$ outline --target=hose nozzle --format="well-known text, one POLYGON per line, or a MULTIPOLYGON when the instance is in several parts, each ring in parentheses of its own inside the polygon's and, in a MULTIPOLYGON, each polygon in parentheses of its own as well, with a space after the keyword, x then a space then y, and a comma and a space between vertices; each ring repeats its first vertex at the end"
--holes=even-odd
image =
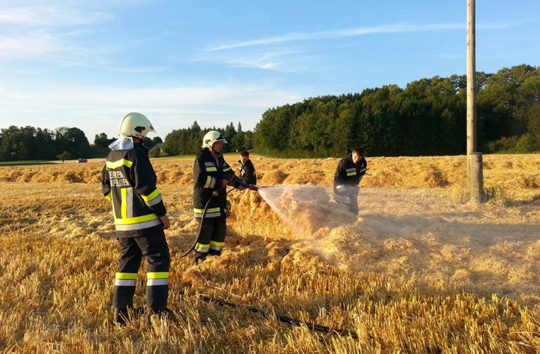
POLYGON ((236 176, 234 184, 236 188, 240 187, 251 190, 256 191, 258 191, 258 187, 255 186, 247 183, 241 179, 237 177, 236 176))

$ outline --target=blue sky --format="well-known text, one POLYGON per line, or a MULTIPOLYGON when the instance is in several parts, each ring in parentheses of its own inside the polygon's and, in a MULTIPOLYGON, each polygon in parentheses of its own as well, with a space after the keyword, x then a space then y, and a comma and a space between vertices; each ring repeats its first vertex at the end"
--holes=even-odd
MULTIPOLYGON (((195 120, 203 127, 222 127, 231 122, 236 126, 240 121, 244 129, 253 129, 266 109, 322 95, 360 92, 364 89, 394 84, 404 87, 409 82, 422 78, 466 73, 466 0, 352 1, 312 1, 140 0, 94 0, 90 1, 0 0, 0 128, 28 125, 52 129, 63 126, 81 128, 92 144, 95 135, 104 132, 110 137, 116 135, 121 118, 130 111, 138 111, 148 116, 162 139, 174 129, 189 127, 195 120)), ((540 0, 477 0, 477 71, 490 72, 520 64, 540 66, 540 0)))

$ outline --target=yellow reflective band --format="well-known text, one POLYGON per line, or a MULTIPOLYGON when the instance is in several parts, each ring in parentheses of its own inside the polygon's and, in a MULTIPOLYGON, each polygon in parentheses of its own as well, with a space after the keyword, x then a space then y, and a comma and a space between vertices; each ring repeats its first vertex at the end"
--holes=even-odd
POLYGON ((137 273, 116 273, 116 279, 125 279, 130 280, 137 279, 137 273))
POLYGON ((197 249, 206 249, 210 248, 210 244, 203 244, 197 243, 196 248, 197 249))
POLYGON ((211 176, 207 176, 207 180, 204 186, 204 188, 209 188, 210 184, 211 184, 212 178, 211 176))
POLYGON ((224 246, 224 242, 211 241, 211 243, 209 244, 216 246, 224 246))
POLYGON ((223 172, 226 172, 232 170, 230 169, 232 168, 228 167, 224 169, 223 168, 223 172))
POLYGON ((106 163, 106 167, 109 169, 114 169, 123 166, 127 166, 125 167, 131 168, 133 162, 125 159, 123 159, 113 162, 107 161, 106 163))
POLYGON ((121 218, 123 219, 127 219, 127 189, 125 188, 121 188, 121 218))
POLYGON ((208 172, 217 172, 217 168, 215 167, 207 167, 206 170, 208 172))
POLYGON ((359 170, 359 172, 363 172, 367 170, 367 168, 366 168, 359 170))
POLYGON ((347 176, 352 176, 356 175, 356 172, 349 172, 348 171, 347 176))
POLYGON ((146 196, 145 195, 141 195, 144 201, 149 201, 154 199, 161 194, 159 190, 159 189, 156 188, 153 192, 146 196))
MULTIPOLYGON (((207 209, 207 213, 220 212, 220 207, 215 207, 217 208, 211 208, 207 209)), ((200 214, 202 214, 204 211, 204 209, 200 209, 194 208, 194 212, 200 214)))
POLYGON ((148 272, 147 275, 147 279, 164 279, 168 278, 169 272, 148 272))
POLYGON ((112 199, 112 193, 108 193, 105 197, 107 200, 111 201, 112 199))
POLYGON ((115 224, 118 225, 124 225, 135 224, 144 222, 152 220, 158 219, 158 216, 155 214, 148 214, 150 215, 138 216, 140 217, 127 218, 123 218, 121 219, 115 218, 115 224))

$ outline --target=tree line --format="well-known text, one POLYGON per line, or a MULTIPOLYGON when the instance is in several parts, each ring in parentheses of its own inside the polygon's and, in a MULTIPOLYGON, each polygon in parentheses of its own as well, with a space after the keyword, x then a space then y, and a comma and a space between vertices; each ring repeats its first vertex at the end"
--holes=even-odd
MULTIPOLYGON (((363 146, 371 156, 428 155, 453 155, 466 153, 466 76, 454 75, 446 78, 436 76, 430 79, 422 79, 410 83, 403 89, 395 85, 363 90, 359 93, 311 98, 304 101, 267 110, 256 127, 253 139, 256 152, 278 156, 340 156, 356 146, 363 146)), ((496 74, 477 73, 477 125, 479 151, 490 152, 531 152, 540 150, 540 68, 526 65, 500 69, 496 74)))
POLYGON ((249 150, 253 149, 253 132, 249 131, 244 131, 240 122, 236 129, 233 123, 228 124, 224 129, 215 127, 202 129, 196 121, 189 128, 174 130, 166 136, 162 149, 163 153, 170 156, 195 154, 201 149, 203 137, 209 130, 216 130, 221 132, 223 136, 227 141, 222 150, 224 153, 236 151, 249 150))
POLYGON ((0 130, 0 161, 33 160, 50 160, 58 158, 64 159, 70 156, 77 157, 86 157, 89 151, 90 145, 83 131, 75 127, 71 128, 65 127, 58 128, 53 131, 48 129, 35 128, 30 126, 23 127, 12 126, 0 130))
MULTIPOLYGON (((96 134, 91 146, 83 131, 78 128, 61 127, 54 130, 36 128, 29 126, 23 127, 11 126, 5 129, 0 129, 0 161, 39 160, 50 160, 57 159, 64 160, 72 158, 105 157, 109 151, 108 147, 116 138, 109 138, 106 133, 96 134)), ((159 136, 146 138, 143 144, 149 150, 152 157, 167 155, 172 156, 177 155, 196 154, 201 148, 203 136, 210 130, 217 130, 222 132, 228 143, 224 145, 223 151, 227 152, 253 149, 252 140, 253 132, 243 130, 239 122, 236 129, 232 122, 224 128, 208 128, 202 129, 195 120, 191 128, 174 130, 166 136, 165 143, 159 136)))

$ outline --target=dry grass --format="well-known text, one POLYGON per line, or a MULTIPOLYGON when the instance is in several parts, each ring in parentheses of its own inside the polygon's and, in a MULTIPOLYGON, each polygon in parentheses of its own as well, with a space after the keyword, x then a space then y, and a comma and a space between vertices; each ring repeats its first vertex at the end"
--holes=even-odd
MULTIPOLYGON (((286 218, 282 219, 254 192, 232 192, 233 208, 224 255, 193 268, 191 259, 178 258, 193 242, 196 225, 191 214, 192 160, 170 159, 154 161, 162 191, 172 219, 172 229, 167 233, 173 257, 170 306, 183 314, 180 323, 158 323, 148 328, 142 319, 122 328, 111 325, 111 304, 117 249, 108 203, 99 194, 100 163, 40 166, 0 167, 0 241, 0 352, 11 353, 220 353, 440 353, 535 353, 540 351, 540 214, 539 209, 540 155, 485 156, 485 186, 493 198, 483 206, 464 203, 466 157, 370 158, 360 197, 360 219, 348 223, 338 218, 340 207, 324 201, 324 187, 330 186, 338 159, 288 160, 253 157, 262 185, 310 185, 299 189, 284 188, 275 201, 286 218), (199 293, 313 323, 357 332, 358 338, 312 332, 305 327, 292 327, 241 309, 230 309, 199 300, 199 293)), ((141 306, 144 302, 144 286, 139 286, 134 300, 141 306)))

